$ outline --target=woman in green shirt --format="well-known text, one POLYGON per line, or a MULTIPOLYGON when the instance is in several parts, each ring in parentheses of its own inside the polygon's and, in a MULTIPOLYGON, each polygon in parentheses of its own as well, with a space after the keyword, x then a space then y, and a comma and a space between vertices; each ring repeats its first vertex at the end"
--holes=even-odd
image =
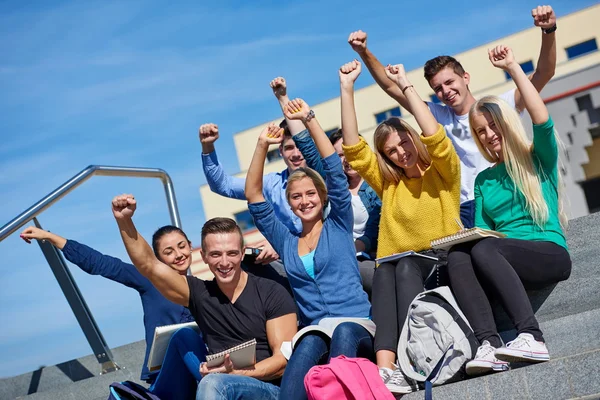
POLYGON ((492 64, 510 74, 522 96, 533 123, 533 144, 529 141, 519 116, 510 106, 495 96, 486 96, 475 103, 469 113, 470 126, 476 143, 483 156, 494 165, 477 176, 475 183, 475 226, 507 234, 505 239, 489 238, 452 247, 448 257, 450 282, 458 303, 470 322, 476 336, 481 344, 474 359, 466 364, 467 373, 473 375, 491 371, 507 371, 509 361, 541 362, 549 360, 549 354, 524 287, 546 285, 567 279, 571 271, 571 262, 563 230, 567 220, 562 208, 558 160, 558 148, 553 122, 543 101, 532 83, 515 60, 511 49, 505 46, 498 46, 488 53, 492 64), (497 296, 516 328, 518 336, 504 347, 496 328, 490 304, 480 281, 497 296))

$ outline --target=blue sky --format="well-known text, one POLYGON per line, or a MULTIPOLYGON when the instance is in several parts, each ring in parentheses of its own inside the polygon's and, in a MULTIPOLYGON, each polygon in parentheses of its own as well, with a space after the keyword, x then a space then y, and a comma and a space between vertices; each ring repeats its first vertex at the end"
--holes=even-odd
MULTIPOLYGON (((384 1, 351 3, 338 1, 280 2, 200 2, 116 1, 4 1, 0 3, 0 205, 0 225, 6 223, 89 164, 158 167, 167 170, 173 179, 184 229, 197 246, 204 217, 198 188, 203 182, 197 128, 205 121, 220 124, 221 138, 216 147, 227 172, 238 172, 231 134, 280 116, 268 84, 274 76, 286 76, 291 95, 304 97, 311 105, 338 96, 337 67, 355 57, 345 40, 351 31, 359 29, 369 32, 369 46, 384 62, 403 63, 409 70, 440 54, 455 54, 532 26, 530 11, 537 3, 520 0, 509 0, 484 5, 479 1, 450 2, 433 0, 423 7, 421 2, 384 1)), ((15 375, 92 353, 37 245, 27 245, 14 234, 0 244, 0 377, 15 375)), ((136 224, 146 238, 158 227, 170 222, 160 181, 95 177, 39 217, 42 226, 66 237, 85 243, 103 252, 128 260, 110 211, 110 198, 122 192, 133 192, 139 201, 136 224)), ((74 267, 70 268, 110 347, 115 347, 143 338, 142 311, 137 293, 105 279, 89 276, 74 267)), ((596 4, 594 0, 562 0, 552 3, 559 16, 596 4)), ((368 74, 362 74, 360 86, 373 83, 368 74)))

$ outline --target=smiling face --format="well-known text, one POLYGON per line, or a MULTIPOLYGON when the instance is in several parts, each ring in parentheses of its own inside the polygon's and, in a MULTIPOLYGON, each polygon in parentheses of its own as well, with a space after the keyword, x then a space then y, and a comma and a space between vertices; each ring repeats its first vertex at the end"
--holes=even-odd
POLYGON ((418 155, 418 151, 412 138, 409 132, 392 130, 385 141, 383 147, 383 154, 394 164, 402 169, 406 169, 415 166, 419 158, 418 155))
POLYGON ((158 254, 160 261, 161 261, 173 269, 181 273, 185 273, 191 264, 192 260, 191 254, 192 252, 191 246, 186 237, 179 232, 173 231, 162 236, 158 241, 158 254))
POLYGON ((300 179, 288 182, 288 201, 292 210, 292 212, 300 218, 302 222, 311 222, 322 218, 323 202, 319 193, 312 179, 307 176, 300 179))
POLYGON ((442 69, 429 80, 429 85, 433 90, 438 99, 451 108, 462 111, 464 102, 468 100, 469 96, 469 92, 468 85, 470 81, 470 77, 468 73, 465 72, 462 76, 457 74, 451 66, 448 66, 442 69))
POLYGON ((354 171, 346 159, 344 153, 342 149, 342 139, 340 139, 333 144, 334 148, 340 159, 341 160, 345 175, 349 178, 353 178, 359 175, 355 170, 354 171))
POLYGON ((214 275, 219 285, 226 285, 238 282, 241 271, 241 264, 244 254, 243 247, 241 243, 242 239, 238 231, 233 232, 219 233, 212 233, 205 236, 201 252, 203 261, 208 265, 210 270, 214 275))
POLYGON ((477 112, 472 115, 471 124, 471 128, 482 145, 486 149, 493 154, 497 154, 501 160, 502 158, 502 144, 503 140, 502 133, 499 128, 495 123, 491 115, 488 111, 483 111, 481 112, 477 112))
POLYGON ((289 171, 292 172, 297 169, 306 167, 306 162, 302 154, 291 137, 285 137, 279 148, 280 153, 289 171))

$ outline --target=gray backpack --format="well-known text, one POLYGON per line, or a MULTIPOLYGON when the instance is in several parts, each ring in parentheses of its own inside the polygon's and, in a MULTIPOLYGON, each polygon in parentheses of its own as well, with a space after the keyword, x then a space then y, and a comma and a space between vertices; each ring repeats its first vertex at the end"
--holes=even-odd
POLYGON ((409 307, 408 315, 400 335, 397 352, 399 365, 406 377, 417 382, 425 383, 426 392, 425 398, 431 398, 431 386, 459 380, 464 378, 464 364, 473 358, 478 348, 479 344, 466 318, 458 306, 449 288, 445 286, 423 292, 417 295, 409 307))

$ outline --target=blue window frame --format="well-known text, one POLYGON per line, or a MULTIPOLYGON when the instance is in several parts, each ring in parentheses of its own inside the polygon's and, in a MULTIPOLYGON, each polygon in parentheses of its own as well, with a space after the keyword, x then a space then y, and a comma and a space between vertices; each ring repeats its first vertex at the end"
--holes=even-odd
POLYGON ((252 216, 248 210, 245 210, 234 214, 234 217, 237 223, 240 227, 243 233, 256 229, 256 225, 255 224, 252 216))
POLYGON ((430 101, 435 104, 440 104, 442 103, 439 99, 435 94, 431 94, 430 97, 430 101))
POLYGON ((595 38, 576 44, 565 49, 567 54, 568 59, 572 59, 579 56, 593 52, 598 50, 597 42, 595 38))
POLYGON ((377 124, 379 124, 384 121, 391 117, 396 116, 394 117, 399 117, 401 116, 401 112, 400 107, 395 107, 385 111, 375 114, 375 116, 377 124))
POLYGON ((267 162, 269 163, 277 161, 281 159, 282 159, 282 157, 280 153, 279 148, 276 148, 269 151, 268 150, 267 157, 267 162))
MULTIPOLYGON (((528 74, 534 71, 534 65, 532 60, 530 60, 519 64, 521 67, 526 74, 528 74)), ((505 76, 506 80, 510 80, 512 79, 510 75, 507 71, 504 71, 505 76)))

